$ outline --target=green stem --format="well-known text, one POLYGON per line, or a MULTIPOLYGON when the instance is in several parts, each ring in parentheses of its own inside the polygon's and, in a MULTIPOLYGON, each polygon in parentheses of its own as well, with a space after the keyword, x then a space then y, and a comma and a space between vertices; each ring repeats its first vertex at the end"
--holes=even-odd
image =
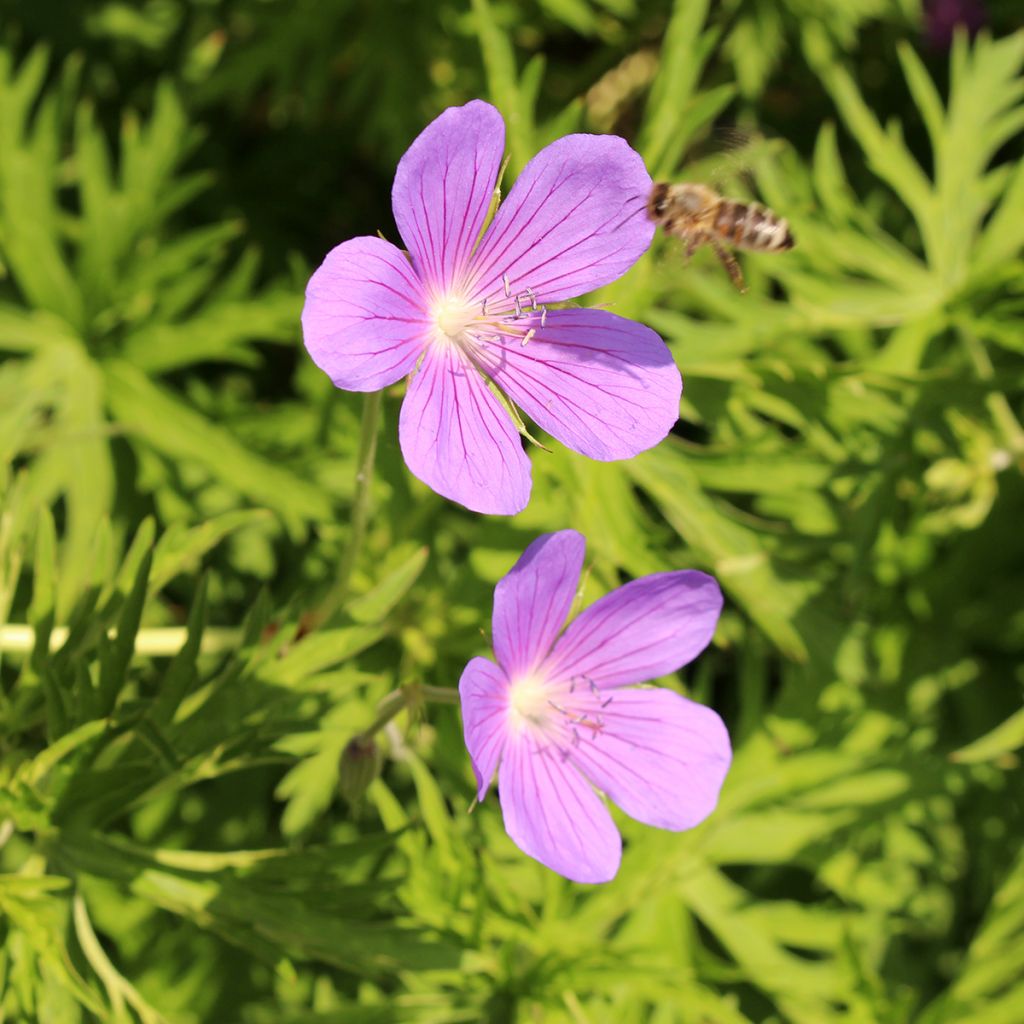
POLYGON ((351 576, 357 563, 363 544, 370 511, 372 482, 382 401, 382 391, 368 393, 363 409, 353 505, 351 512, 349 539, 340 559, 337 576, 331 590, 320 607, 314 614, 316 625, 331 619, 348 599, 351 576))
POLYGON ((455 688, 434 686, 423 684, 411 684, 392 691, 381 703, 375 721, 358 735, 361 740, 368 741, 372 736, 386 725, 406 707, 415 706, 422 701, 429 701, 453 704, 459 702, 459 694, 455 688))
MULTIPOLYGON (((135 638, 135 653, 143 656, 164 657, 176 655, 186 643, 187 629, 183 627, 157 627, 140 629, 135 638)), ((36 633, 33 626, 22 624, 1 624, 0 629, 0 653, 26 653, 34 650, 36 633)), ((213 628, 204 629, 200 647, 200 654, 219 654, 239 648, 242 638, 242 630, 235 628, 213 628)), ((55 626, 50 632, 49 647, 51 651, 59 649, 67 640, 69 629, 65 626, 55 626)), ((110 630, 110 636, 116 636, 116 630, 110 630)))
POLYGON ((401 688, 389 694, 381 703, 377 717, 360 735, 361 739, 368 740, 403 710, 408 704, 410 700, 410 691, 405 688, 401 688))
POLYGON ((420 686, 420 692, 424 700, 442 703, 446 703, 455 704, 459 702, 459 694, 457 689, 450 687, 439 687, 424 684, 420 686))

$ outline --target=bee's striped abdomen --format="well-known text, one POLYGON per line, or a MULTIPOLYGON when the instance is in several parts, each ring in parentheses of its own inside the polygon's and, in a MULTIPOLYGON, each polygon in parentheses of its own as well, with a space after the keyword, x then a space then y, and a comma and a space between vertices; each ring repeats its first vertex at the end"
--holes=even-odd
POLYGON ((725 238, 737 248, 765 252, 785 251, 793 247, 794 241, 786 220, 760 204, 725 201, 716 223, 716 228, 725 220, 725 238))

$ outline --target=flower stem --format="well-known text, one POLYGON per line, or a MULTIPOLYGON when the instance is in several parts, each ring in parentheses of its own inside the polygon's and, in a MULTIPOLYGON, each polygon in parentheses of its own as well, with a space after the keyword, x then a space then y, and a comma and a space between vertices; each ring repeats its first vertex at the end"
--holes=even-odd
MULTIPOLYGON (((137 655, 156 657, 168 657, 177 654, 185 644, 188 631, 183 627, 155 627, 141 629, 136 633, 134 649, 137 655)), ((35 630, 28 624, 0 624, 0 653, 27 653, 34 649, 36 638, 35 630)), ((235 628, 223 628, 209 627, 203 631, 200 649, 201 654, 220 654, 237 648, 241 644, 242 630, 235 628)), ((55 626, 50 632, 49 647, 51 651, 58 650, 67 640, 69 629, 65 626, 55 626)), ((116 635, 116 631, 112 630, 110 636, 116 635)))
POLYGON ((390 693, 381 703, 377 717, 367 728, 360 733, 359 738, 363 740, 368 740, 394 718, 409 704, 410 692, 407 688, 400 688, 390 693))
POLYGON ((401 686, 386 696, 379 706, 377 719, 358 735, 360 740, 367 741, 407 707, 417 707, 421 702, 428 701, 451 704, 459 702, 459 692, 454 688, 412 683, 408 685, 401 686))
POLYGON ((363 409, 353 505, 351 511, 349 540, 341 556, 334 585, 314 615, 315 623, 320 624, 332 618, 345 603, 349 595, 350 580, 362 548, 370 511, 372 478, 375 460, 382 402, 382 391, 368 393, 363 409))
POLYGON ((424 700, 433 702, 454 704, 459 702, 459 694, 457 689, 450 687, 439 687, 424 684, 420 686, 420 692, 424 700))

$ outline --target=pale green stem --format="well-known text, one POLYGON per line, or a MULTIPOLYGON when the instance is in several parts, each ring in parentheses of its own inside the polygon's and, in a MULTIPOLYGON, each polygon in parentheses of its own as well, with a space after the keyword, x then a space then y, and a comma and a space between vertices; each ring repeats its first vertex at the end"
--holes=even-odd
POLYGON ((459 702, 459 694, 457 689, 450 687, 440 687, 428 685, 421 685, 419 689, 420 693, 425 700, 441 703, 450 703, 454 704, 459 702))
POLYGON ((410 692, 406 687, 391 692, 381 703, 377 717, 371 725, 361 732, 360 739, 368 740, 400 713, 408 704, 410 700, 410 692))
MULTIPOLYGON (((154 657, 173 656, 179 652, 187 640, 187 630, 183 627, 157 627, 140 629, 135 638, 135 654, 154 657)), ((2 624, 0 628, 0 653, 27 653, 34 649, 36 638, 35 630, 31 626, 22 624, 2 624)), ((242 631, 236 628, 213 628, 204 629, 200 646, 200 654, 218 654, 237 649, 241 643, 242 631)), ((68 627, 56 626, 50 631, 49 650, 54 651, 60 649, 68 638, 68 627)), ((112 637, 116 636, 116 630, 111 630, 108 635, 112 637)))
POLYGON ((372 481, 382 400, 382 391, 367 393, 362 416, 360 441, 357 463, 355 494, 351 511, 349 539, 340 559, 337 575, 333 587, 315 614, 316 624, 328 621, 344 605, 349 595, 350 580, 362 548, 370 511, 372 481))
POLYGON ((457 703, 459 699, 458 690, 450 687, 440 687, 422 684, 413 684, 408 686, 404 686, 392 692, 381 702, 375 721, 358 735, 361 740, 368 740, 407 707, 416 704, 420 701, 431 701, 441 703, 457 703))

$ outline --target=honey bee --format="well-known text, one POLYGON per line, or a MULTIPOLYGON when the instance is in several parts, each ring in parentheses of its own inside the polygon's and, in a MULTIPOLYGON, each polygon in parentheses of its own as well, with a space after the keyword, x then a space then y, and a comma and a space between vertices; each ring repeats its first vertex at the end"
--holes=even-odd
POLYGON ((726 246, 760 252, 778 252, 791 249, 795 243, 787 221, 762 205, 724 198, 707 186, 690 183, 655 183, 647 203, 647 215, 669 235, 678 237, 685 242, 687 259, 703 244, 709 244, 739 290, 743 292, 746 288, 742 273, 736 259, 726 246))

